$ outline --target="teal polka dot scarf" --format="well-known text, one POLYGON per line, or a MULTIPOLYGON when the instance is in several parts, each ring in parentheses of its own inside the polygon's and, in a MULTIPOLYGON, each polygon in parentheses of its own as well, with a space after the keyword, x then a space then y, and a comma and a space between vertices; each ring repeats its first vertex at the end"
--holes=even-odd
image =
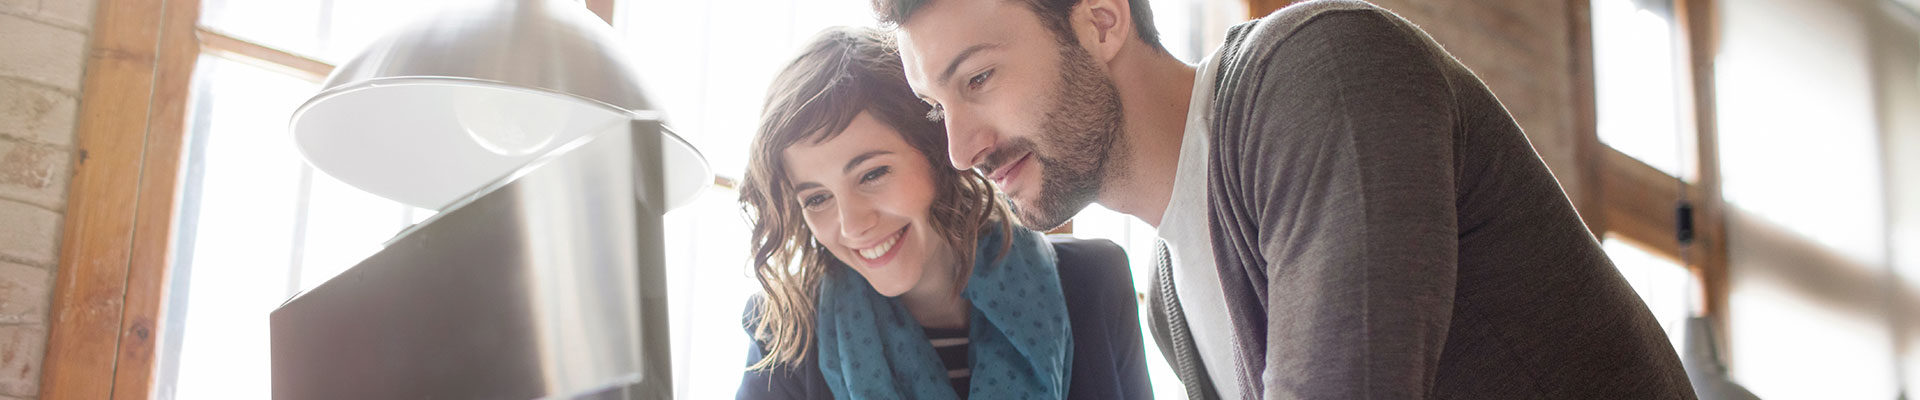
MULTIPOLYGON (((1058 276, 1054 250, 1041 234, 1016 227, 1011 248, 1004 257, 996 257, 1003 235, 997 230, 979 241, 974 270, 962 295, 973 305, 969 323, 970 399, 1063 399, 1066 394, 1072 354, 1072 335, 1058 276)), ((953 399, 957 396, 945 369, 919 324, 899 301, 878 294, 857 272, 837 267, 822 282, 817 319, 818 360, 825 379, 836 399, 953 399)))

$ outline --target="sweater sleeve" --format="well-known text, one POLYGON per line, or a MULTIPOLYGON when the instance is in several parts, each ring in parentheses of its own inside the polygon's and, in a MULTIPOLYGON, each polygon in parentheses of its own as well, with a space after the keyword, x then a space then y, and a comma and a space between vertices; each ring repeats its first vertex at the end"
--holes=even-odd
POLYGON ((1264 263, 1267 328, 1264 369, 1257 371, 1263 398, 1421 398, 1430 391, 1451 317, 1458 261, 1452 95, 1438 57, 1444 57, 1425 36, 1393 16, 1377 10, 1342 10, 1317 15, 1302 23, 1254 68, 1259 84, 1237 152, 1242 185, 1234 190, 1245 199, 1243 218, 1258 229, 1249 242, 1264 263))

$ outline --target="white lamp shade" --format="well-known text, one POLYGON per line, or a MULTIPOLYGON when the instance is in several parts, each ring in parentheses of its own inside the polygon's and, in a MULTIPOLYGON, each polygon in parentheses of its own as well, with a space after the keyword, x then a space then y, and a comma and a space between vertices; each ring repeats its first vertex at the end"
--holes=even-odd
MULTIPOLYGON (((631 119, 659 117, 644 96, 633 61, 613 30, 578 3, 564 0, 503 0, 445 12, 418 21, 387 36, 335 70, 319 93, 296 111, 290 124, 298 150, 315 168, 362 190, 418 207, 442 210, 556 148, 586 135, 627 128, 631 119)), ((686 141, 668 132, 662 132, 668 208, 686 203, 713 178, 703 158, 686 141)))

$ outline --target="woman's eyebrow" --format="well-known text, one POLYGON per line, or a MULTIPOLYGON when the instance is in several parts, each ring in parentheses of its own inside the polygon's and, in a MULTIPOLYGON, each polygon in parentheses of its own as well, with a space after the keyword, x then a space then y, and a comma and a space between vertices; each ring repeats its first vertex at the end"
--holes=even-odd
POLYGON ((850 173, 861 163, 867 160, 880 155, 892 154, 892 151, 884 150, 873 150, 859 155, 850 159, 848 163, 843 167, 843 174, 850 173))
MULTIPOLYGON (((850 173, 861 163, 871 158, 883 155, 893 154, 893 152, 888 150, 872 150, 854 157, 847 162, 843 168, 843 174, 850 173)), ((808 181, 796 183, 793 188, 796 193, 810 189, 823 187, 824 186, 816 182, 808 181)))

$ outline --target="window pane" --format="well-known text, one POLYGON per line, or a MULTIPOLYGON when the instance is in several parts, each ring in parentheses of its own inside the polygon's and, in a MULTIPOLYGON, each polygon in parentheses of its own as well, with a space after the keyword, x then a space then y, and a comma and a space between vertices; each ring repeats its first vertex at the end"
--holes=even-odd
POLYGON ((290 295, 289 269, 294 260, 295 243, 290 233, 296 228, 301 182, 297 179, 303 166, 285 130, 288 115, 315 89, 309 82, 213 57, 201 57, 195 78, 194 111, 190 136, 189 182, 182 203, 198 213, 183 213, 177 228, 178 243, 175 279, 188 279, 184 291, 169 294, 186 297, 168 309, 169 319, 185 322, 167 326, 181 340, 176 360, 178 380, 162 383, 160 395, 184 399, 237 398, 264 398, 269 396, 267 315, 290 295), (195 180, 192 169, 203 171, 195 180))
POLYGON ((1880 266, 1885 260, 1885 206, 1873 79, 1870 75, 1869 50, 1850 8, 1828 3, 1787 1, 1759 1, 1725 6, 1725 37, 1716 70, 1720 152, 1724 197, 1732 206, 1865 265, 1880 266))
POLYGON ((202 0, 200 23, 204 27, 259 44, 299 54, 312 55, 319 54, 325 42, 326 26, 318 16, 328 14, 330 0, 202 0))
POLYGON ((344 62, 378 38, 414 19, 446 9, 484 0, 203 0, 201 24, 210 29, 270 47, 308 56, 336 65, 344 62))
POLYGON ((1723 194, 1728 203, 1729 299, 1730 373, 1762 398, 1898 398, 1899 385, 1893 336, 1882 307, 1889 302, 1878 280, 1888 271, 1887 210, 1878 112, 1893 112, 1874 103, 1883 83, 1873 76, 1872 38, 1867 35, 1872 7, 1859 7, 1847 2, 1816 2, 1789 0, 1718 2, 1721 39, 1715 74, 1723 194), (1844 276, 1870 276, 1874 282, 1848 281, 1844 276))
POLYGON ((299 290, 312 288, 379 250, 382 243, 426 212, 360 191, 308 167, 294 149, 286 124, 292 112, 318 88, 304 80, 216 57, 202 56, 195 77, 194 104, 181 207, 175 265, 167 313, 169 344, 161 351, 160 396, 176 398, 268 398, 268 314, 299 290))
POLYGON ((1592 19, 1597 133, 1603 143, 1671 175, 1691 177, 1692 129, 1685 128, 1681 116, 1681 63, 1677 62, 1676 31, 1670 0, 1592 0, 1592 19))
POLYGON ((672 0, 637 0, 620 3, 618 25, 628 38, 632 53, 650 62, 639 63, 648 95, 664 108, 669 124, 702 151, 719 175, 738 177, 744 170, 747 142, 756 130, 767 87, 777 72, 797 53, 799 45, 827 26, 874 24, 869 3, 862 1, 757 0, 718 2, 695 2, 672 0))
POLYGON ((354 188, 310 167, 311 181, 305 216, 305 230, 301 238, 303 245, 301 262, 298 266, 299 290, 303 291, 314 287, 337 275, 383 248, 383 243, 413 223, 412 214, 425 212, 354 188))
MULTIPOLYGON (((323 45, 316 54, 319 59, 337 65, 345 62, 376 40, 411 21, 442 11, 481 2, 496 1, 518 1, 514 0, 319 0, 329 5, 327 13, 318 17, 326 27, 323 45)), ((257 1, 279 1, 275 0, 252 0, 257 1)))
POLYGON ((748 242, 750 230, 734 200, 737 193, 724 190, 708 190, 687 206, 668 213, 664 222, 670 310, 676 398, 697 399, 732 398, 741 379, 749 340, 742 326, 742 312, 749 296, 761 289, 747 271, 751 254, 748 242))
POLYGON ((1622 240, 1608 239, 1603 242, 1603 249, 1655 317, 1678 353, 1683 350, 1685 321, 1691 316, 1697 294, 1697 281, 1689 271, 1671 260, 1648 252, 1636 245, 1622 240))

